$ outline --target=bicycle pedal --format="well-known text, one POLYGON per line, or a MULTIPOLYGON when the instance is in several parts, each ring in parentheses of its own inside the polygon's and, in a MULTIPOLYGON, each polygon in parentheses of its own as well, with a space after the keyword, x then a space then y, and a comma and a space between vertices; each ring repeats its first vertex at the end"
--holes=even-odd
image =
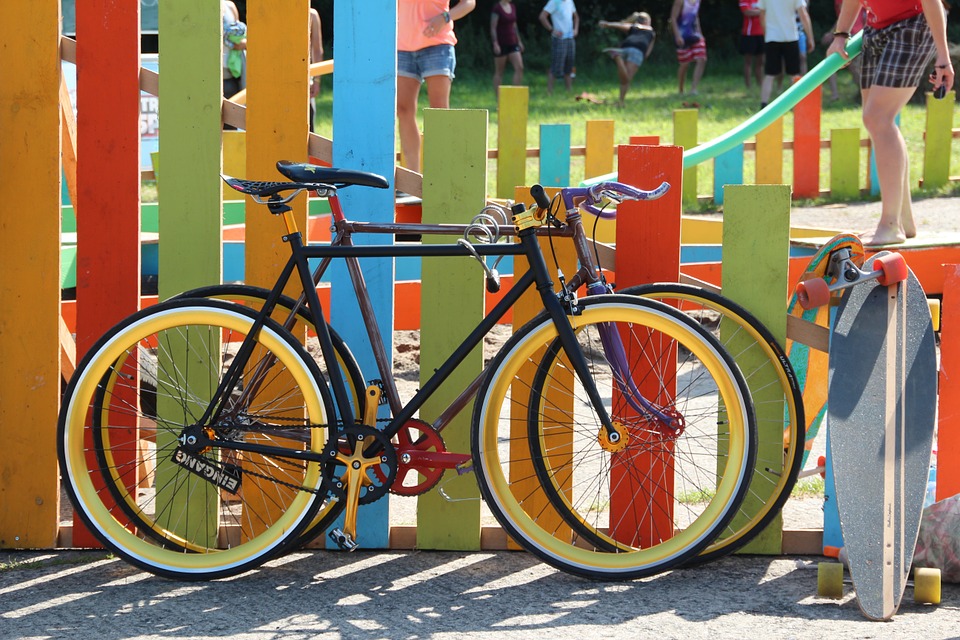
POLYGON ((354 551, 360 546, 351 536, 340 529, 333 529, 328 533, 329 538, 343 551, 354 551))

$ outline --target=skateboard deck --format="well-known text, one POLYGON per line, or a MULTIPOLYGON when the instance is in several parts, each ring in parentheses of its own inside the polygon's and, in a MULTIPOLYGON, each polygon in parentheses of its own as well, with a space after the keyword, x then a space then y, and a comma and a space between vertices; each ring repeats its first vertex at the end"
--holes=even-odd
MULTIPOLYGON (((802 391, 805 419, 805 447, 801 468, 806 468, 807 460, 826 412, 827 390, 828 354, 797 341, 787 339, 787 354, 797 376, 798 385, 802 391)), ((832 254, 839 250, 847 248, 851 250, 853 263, 861 265, 864 259, 864 250, 860 239, 852 234, 840 234, 830 239, 820 247, 799 279, 800 282, 824 277, 832 254)), ((834 305, 828 305, 812 309, 804 309, 800 304, 795 291, 788 302, 787 314, 829 329, 834 305)))
MULTIPOLYGON (((937 398, 937 369, 934 333, 927 299, 915 275, 910 271, 906 280, 887 287, 873 281, 859 284, 843 292, 832 331, 829 357, 828 416, 830 427, 830 446, 841 532, 861 612, 870 619, 888 620, 898 609, 912 562, 921 517, 931 457, 937 398)), ((870 270, 875 258, 869 259, 863 269, 870 270)))

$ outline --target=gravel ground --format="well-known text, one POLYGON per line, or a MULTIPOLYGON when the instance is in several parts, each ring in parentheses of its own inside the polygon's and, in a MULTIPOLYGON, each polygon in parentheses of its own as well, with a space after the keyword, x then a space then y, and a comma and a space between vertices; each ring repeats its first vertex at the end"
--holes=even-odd
POLYGON ((173 582, 146 574, 101 552, 0 553, 0 634, 5 638, 230 638, 234 640, 264 640, 304 638, 635 638, 692 639, 753 638, 762 633, 771 638, 922 638, 932 640, 956 637, 960 630, 960 586, 944 585, 943 602, 937 607, 912 604, 909 587, 900 613, 888 624, 864 620, 848 587, 843 600, 827 600, 816 596, 815 558, 731 557, 700 568, 674 571, 646 579, 620 583, 598 583, 559 573, 521 552, 358 552, 352 553, 310 552, 295 554, 235 579, 208 583, 173 582))

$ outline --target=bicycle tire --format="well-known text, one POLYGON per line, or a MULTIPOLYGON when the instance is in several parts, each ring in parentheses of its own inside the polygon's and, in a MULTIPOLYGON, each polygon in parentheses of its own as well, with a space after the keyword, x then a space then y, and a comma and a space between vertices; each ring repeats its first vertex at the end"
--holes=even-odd
MULTIPOLYGON (((64 483, 82 521, 104 545, 135 566, 162 576, 188 580, 222 578, 252 569, 280 553, 313 521, 319 509, 338 511, 343 506, 327 497, 321 464, 286 457, 216 449, 190 450, 177 438, 187 434, 209 402, 236 344, 254 325, 256 314, 238 305, 214 300, 183 299, 164 302, 133 315, 112 328, 87 354, 66 389, 58 424, 58 451, 64 483), (141 393, 141 380, 153 378, 156 397, 141 393)), ((332 404, 317 366, 298 342, 268 317, 257 335, 254 351, 232 395, 252 394, 239 411, 203 428, 203 432, 247 443, 295 445, 290 449, 322 452, 330 431, 321 427, 332 413, 332 404), (267 362, 268 375, 257 378, 257 362, 267 362)))
MULTIPOLYGON (((605 295, 582 299, 571 321, 612 419, 621 427, 623 449, 615 454, 603 449, 601 426, 588 400, 582 400, 582 386, 566 365, 552 377, 544 374, 545 351, 558 344, 556 327, 545 312, 518 330, 494 359, 475 406, 473 440, 474 466, 484 499, 512 539, 548 563, 572 574, 601 579, 626 579, 652 575, 680 565, 707 547, 733 516, 747 489, 747 478, 755 457, 755 421, 747 387, 731 358, 708 332, 687 316, 661 303, 631 296, 605 295), (724 462, 723 468, 712 467, 709 475, 719 475, 705 504, 683 505, 685 486, 661 491, 657 498, 689 517, 686 521, 669 519, 669 533, 656 530, 659 524, 638 518, 637 508, 656 487, 644 487, 638 475, 643 470, 623 464, 658 445, 653 422, 632 417, 624 410, 623 393, 614 398, 612 378, 598 335, 600 328, 615 326, 629 342, 622 348, 629 363, 635 364, 637 338, 649 349, 654 339, 673 348, 676 341, 697 357, 704 369, 683 372, 688 377, 705 372, 716 384, 725 409, 728 457, 707 459, 724 462), (524 367, 535 373, 533 383, 522 381, 524 367), (557 453, 558 439, 566 454, 557 453), (563 397, 554 403, 553 392, 563 397)), ((700 395, 709 405, 700 409, 711 424, 711 441, 716 446, 717 406, 708 396, 700 395)), ((696 416, 691 410, 683 433, 690 432, 684 441, 677 435, 662 438, 676 447, 693 440, 696 416)), ((644 393, 666 411, 680 398, 679 393, 662 397, 644 388, 644 393)), ((671 371, 668 380, 678 377, 677 366, 666 367, 667 356, 659 362, 671 371)), ((657 379, 657 394, 670 391, 657 379)))
POLYGON ((738 514, 715 541, 689 563, 697 564, 713 560, 741 549, 764 531, 781 511, 796 483, 803 459, 805 430, 802 393, 792 366, 783 348, 767 327, 742 306, 717 293, 694 286, 676 283, 654 283, 626 288, 617 292, 626 295, 634 295, 665 302, 691 316, 712 332, 737 362, 750 390, 758 425, 756 468, 751 479, 747 497, 741 505, 738 514), (748 370, 743 364, 750 353, 762 354, 748 370))
MULTIPOLYGON (((363 416, 366 399, 364 391, 366 384, 364 377, 353 353, 333 327, 328 325, 331 339, 338 362, 340 370, 353 404, 353 416, 363 416)), ((175 298, 205 298, 222 300, 247 305, 259 311, 271 292, 269 289, 243 284, 218 284, 192 289, 180 294, 175 298)), ((291 544, 291 548, 302 548, 323 535, 336 519, 337 513, 321 509, 316 518, 291 544)), ((298 305, 292 297, 281 295, 277 303, 277 307, 271 317, 284 326, 296 307, 295 320, 304 323, 306 327, 312 327, 313 322, 310 314, 303 305, 298 305)), ((316 352, 315 360, 326 380, 330 379, 318 349, 308 349, 312 356, 316 352)), ((295 330, 294 335, 301 336, 300 332, 295 330)))

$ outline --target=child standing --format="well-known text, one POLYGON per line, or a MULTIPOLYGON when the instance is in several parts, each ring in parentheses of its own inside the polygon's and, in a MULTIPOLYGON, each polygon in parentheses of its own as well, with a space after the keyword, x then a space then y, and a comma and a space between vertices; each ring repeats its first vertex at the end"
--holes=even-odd
POLYGON ((699 19, 700 0, 675 0, 670 15, 670 23, 673 31, 677 49, 679 94, 684 95, 686 75, 690 63, 694 62, 694 69, 689 93, 695 96, 698 92, 698 86, 703 74, 707 58, 705 40, 702 35, 699 19))
POLYGON ((552 34, 551 41, 551 66, 547 84, 547 93, 551 95, 555 78, 563 78, 568 92, 572 90, 572 77, 575 60, 575 42, 579 29, 579 17, 573 0, 549 0, 539 15, 540 23, 552 34))
POLYGON ((620 92, 618 106, 623 107, 625 103, 625 97, 629 89, 633 77, 644 61, 651 54, 655 39, 655 33, 651 25, 651 16, 645 12, 636 12, 623 21, 617 22, 600 21, 599 26, 605 28, 611 28, 627 33, 618 48, 605 49, 616 62, 620 84, 620 92))

